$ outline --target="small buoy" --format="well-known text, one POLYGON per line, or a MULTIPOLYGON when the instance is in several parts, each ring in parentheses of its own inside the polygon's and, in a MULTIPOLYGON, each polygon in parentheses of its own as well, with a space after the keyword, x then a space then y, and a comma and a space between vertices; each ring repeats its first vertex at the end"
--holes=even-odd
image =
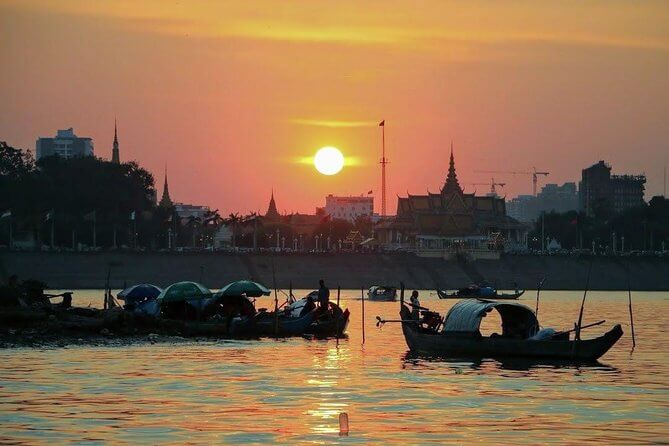
POLYGON ((342 436, 348 436, 349 430, 349 421, 347 412, 343 412, 339 414, 339 435, 342 436))

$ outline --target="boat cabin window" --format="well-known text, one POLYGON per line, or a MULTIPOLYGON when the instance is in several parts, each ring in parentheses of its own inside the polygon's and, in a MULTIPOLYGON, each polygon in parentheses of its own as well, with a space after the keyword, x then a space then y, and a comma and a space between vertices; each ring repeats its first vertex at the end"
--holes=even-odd
POLYGON ((481 318, 481 323, 479 327, 479 331, 483 337, 501 336, 503 332, 502 325, 502 319, 498 311, 491 308, 485 311, 485 316, 481 318))
POLYGON ((538 323, 532 311, 521 306, 507 305, 500 305, 495 308, 502 318, 502 331, 501 336, 509 338, 526 339, 536 334, 538 327, 538 323))

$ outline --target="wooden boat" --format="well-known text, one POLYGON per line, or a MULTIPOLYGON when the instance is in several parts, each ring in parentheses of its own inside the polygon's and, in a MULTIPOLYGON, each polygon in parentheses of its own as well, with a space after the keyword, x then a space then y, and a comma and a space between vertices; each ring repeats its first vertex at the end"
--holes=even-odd
POLYGON ((331 337, 329 336, 339 337, 343 336, 348 326, 350 314, 348 308, 342 311, 340 307, 333 303, 330 303, 330 311, 324 314, 322 313, 318 314, 313 323, 309 326, 305 332, 305 334, 311 334, 320 337, 331 337))
POLYGON ((515 300, 524 294, 525 290, 517 290, 512 293, 500 293, 498 290, 491 287, 483 287, 475 285, 457 290, 450 293, 446 291, 437 289, 437 294, 440 299, 463 299, 467 298, 472 299, 483 299, 506 300, 515 300))
MULTIPOLYGON (((342 310, 335 302, 329 302, 329 312, 317 311, 314 322, 306 329, 305 334, 311 334, 319 337, 342 336, 346 330, 348 325, 350 313, 348 309, 342 310)), ((286 307, 285 312, 294 317, 299 317, 306 304, 309 297, 315 302, 317 298, 317 291, 313 291, 307 296, 301 299, 295 301, 286 307)))
POLYGON ((282 311, 279 311, 278 319, 273 312, 259 311, 248 326, 251 331, 251 334, 259 336, 299 336, 305 333, 314 321, 316 316, 316 309, 300 317, 294 317, 287 315, 282 311))
POLYGON ((390 286, 373 286, 369 288, 367 295, 369 300, 384 301, 395 301, 397 298, 397 288, 390 286))
POLYGON ((463 300, 453 306, 443 321, 443 329, 439 329, 441 322, 435 326, 429 327, 415 319, 409 307, 402 302, 400 313, 402 329, 407 345, 412 352, 433 356, 458 358, 471 357, 485 357, 496 358, 515 357, 586 362, 596 360, 606 353, 620 338, 623 333, 620 325, 616 325, 609 331, 601 336, 588 340, 570 339, 570 332, 556 332, 550 329, 539 330, 539 324, 534 313, 530 308, 516 303, 481 300, 463 300), (479 329, 482 318, 493 309, 498 312, 502 320, 502 329, 500 335, 482 336, 479 329))

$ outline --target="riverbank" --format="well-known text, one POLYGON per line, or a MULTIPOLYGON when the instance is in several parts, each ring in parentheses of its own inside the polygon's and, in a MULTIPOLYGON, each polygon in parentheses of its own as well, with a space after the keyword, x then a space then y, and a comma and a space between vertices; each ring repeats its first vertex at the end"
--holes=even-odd
POLYGON ((486 281, 499 284, 499 288, 512 288, 515 281, 520 288, 534 289, 542 278, 547 278, 543 289, 556 290, 576 290, 585 288, 588 269, 592 261, 591 290, 626 290, 628 286, 628 267, 632 289, 642 291, 669 291, 669 259, 634 257, 629 258, 536 256, 506 256, 499 260, 481 260, 469 263, 428 258, 419 258, 409 254, 303 254, 275 255, 264 253, 252 254, 204 253, 64 253, 4 252, 0 257, 0 280, 14 273, 22 279, 33 278, 46 282, 49 288, 56 289, 104 288, 108 270, 111 265, 111 288, 118 289, 127 284, 147 282, 162 286, 183 280, 199 281, 211 288, 218 288, 231 281, 242 279, 256 280, 271 287, 276 280, 277 287, 287 289, 291 283, 294 288, 309 289, 317 287, 319 278, 324 278, 330 287, 340 286, 349 289, 367 288, 375 284, 398 284, 401 279, 408 288, 426 289, 463 287, 473 282, 486 281))

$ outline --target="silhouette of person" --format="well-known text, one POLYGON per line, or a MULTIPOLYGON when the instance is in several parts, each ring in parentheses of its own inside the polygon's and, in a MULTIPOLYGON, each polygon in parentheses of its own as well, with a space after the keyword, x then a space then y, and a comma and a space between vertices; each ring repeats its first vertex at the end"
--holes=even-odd
POLYGON ((419 294, 417 290, 413 290, 410 299, 410 304, 412 308, 412 317, 417 320, 419 319, 420 315, 420 307, 419 294))
POLYGON ((329 303, 330 292, 329 288, 326 287, 323 279, 320 279, 319 282, 318 299, 321 310, 327 311, 329 303))

